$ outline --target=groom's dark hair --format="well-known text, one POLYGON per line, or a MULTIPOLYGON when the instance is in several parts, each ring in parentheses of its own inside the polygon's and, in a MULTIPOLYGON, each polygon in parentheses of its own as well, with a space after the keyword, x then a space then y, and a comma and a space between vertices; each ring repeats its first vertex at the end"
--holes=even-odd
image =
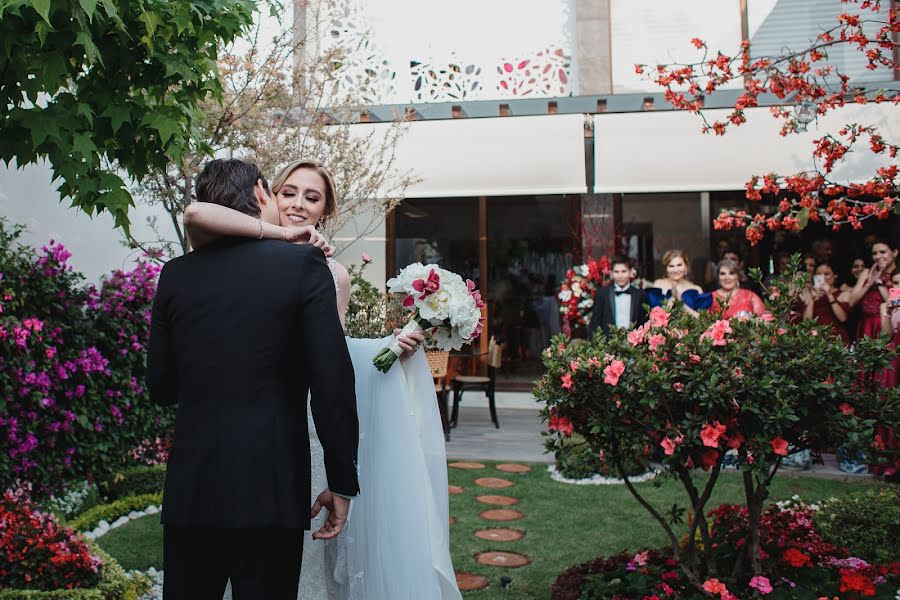
POLYGON ((198 202, 209 202, 219 204, 253 216, 260 215, 260 208, 254 193, 254 188, 258 180, 262 180, 264 188, 268 193, 268 185, 259 168, 254 164, 235 159, 216 159, 207 163, 197 178, 196 183, 196 196, 198 202))

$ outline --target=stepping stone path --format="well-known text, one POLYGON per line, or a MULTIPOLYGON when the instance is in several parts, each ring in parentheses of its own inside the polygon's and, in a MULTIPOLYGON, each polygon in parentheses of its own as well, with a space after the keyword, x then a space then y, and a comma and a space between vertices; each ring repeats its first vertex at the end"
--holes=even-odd
POLYGON ((457 572, 456 577, 458 586, 461 591, 471 591, 484 589, 488 584, 488 580, 485 576, 467 572, 457 572))
POLYGON ((515 483, 506 479, 491 477, 487 477, 485 478, 480 478, 475 480, 475 484, 482 487, 493 489, 500 489, 512 487, 515 483))
POLYGON ((454 485, 449 485, 448 488, 448 493, 456 495, 457 494, 461 494, 465 491, 462 487, 454 485))
POLYGON ((466 470, 476 470, 485 468, 485 464, 474 462, 464 462, 459 462, 449 463, 448 467, 452 468, 466 470))
POLYGON ((522 474, 527 473, 531 471, 531 467, 522 464, 512 463, 504 463, 496 466, 496 469, 503 472, 510 473, 522 474))
POLYGON ((482 495, 476 497, 476 500, 481 503, 490 505, 509 506, 518 504, 519 500, 513 497, 500 495, 482 495))
POLYGON ((493 551, 480 553, 475 556, 477 562, 484 565, 490 566, 512 568, 521 567, 530 564, 530 559, 526 556, 521 554, 510 552, 499 552, 493 551))
POLYGON ((492 509, 481 512, 479 516, 484 520, 495 521, 513 521, 522 519, 526 515, 518 510, 504 509, 492 509))
POLYGON ((495 542, 508 542, 520 540, 524 537, 525 532, 517 529, 497 528, 492 529, 485 529, 477 531, 473 534, 478 538, 495 542))

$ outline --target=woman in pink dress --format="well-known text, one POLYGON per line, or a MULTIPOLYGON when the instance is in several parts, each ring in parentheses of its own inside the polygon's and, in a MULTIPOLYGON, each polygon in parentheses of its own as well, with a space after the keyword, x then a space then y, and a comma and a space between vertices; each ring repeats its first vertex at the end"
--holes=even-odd
POLYGON ((740 269, 733 260, 723 259, 718 266, 719 288, 713 294, 712 306, 709 310, 714 313, 721 313, 723 318, 727 319, 736 316, 762 315, 765 311, 765 306, 761 298, 753 292, 739 287, 740 269))
MULTIPOLYGON (((889 303, 889 289, 893 277, 897 274, 896 263, 898 252, 896 243, 890 240, 878 240, 872 247, 873 266, 861 273, 856 285, 850 293, 850 305, 860 305, 860 320, 857 332, 857 340, 865 336, 872 337, 887 333, 884 320, 892 321, 887 310, 889 303)), ((895 431, 889 428, 879 426, 876 432, 881 446, 885 449, 897 451, 900 446, 900 439, 895 431)), ((885 387, 895 387, 898 381, 897 370, 900 366, 900 361, 895 357, 893 367, 875 374, 875 378, 885 387)), ((872 472, 894 477, 900 470, 900 459, 895 459, 891 464, 871 467, 872 472)), ((892 347, 897 347, 896 333, 891 327, 892 347)))

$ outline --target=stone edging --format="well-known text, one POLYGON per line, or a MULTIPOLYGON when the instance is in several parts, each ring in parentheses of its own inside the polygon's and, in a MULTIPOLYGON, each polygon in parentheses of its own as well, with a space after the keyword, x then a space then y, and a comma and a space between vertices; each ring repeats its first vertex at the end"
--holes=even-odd
POLYGON ((94 540, 98 539, 110 531, 123 525, 132 520, 159 513, 161 507, 154 505, 150 505, 146 509, 139 511, 133 511, 120 517, 111 523, 105 520, 101 520, 98 524, 92 531, 84 532, 83 535, 90 540, 94 540))
MULTIPOLYGON (((619 478, 607 477, 597 474, 589 478, 579 479, 570 479, 565 477, 557 470, 556 465, 549 465, 547 470, 552 480, 562 483, 577 485, 624 485, 624 480, 619 478)), ((659 466, 652 466, 650 471, 628 478, 631 483, 639 483, 649 481, 658 476, 664 470, 659 466)))

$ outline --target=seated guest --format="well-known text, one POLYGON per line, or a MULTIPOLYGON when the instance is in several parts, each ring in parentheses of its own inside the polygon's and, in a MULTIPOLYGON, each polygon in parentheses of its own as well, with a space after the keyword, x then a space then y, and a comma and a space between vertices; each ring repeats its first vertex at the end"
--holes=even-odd
POLYGON ((631 283, 634 270, 632 260, 625 256, 614 256, 611 261, 613 284, 596 290, 591 318, 589 325, 589 336, 599 329, 607 336, 612 326, 627 329, 643 324, 647 319, 647 315, 644 305, 647 301, 643 291, 634 287, 631 283))
POLYGON ((761 316, 765 311, 765 307, 761 298, 755 293, 749 290, 740 288, 740 271, 736 263, 728 259, 723 259, 719 264, 719 288, 713 294, 712 305, 710 309, 712 313, 721 313, 722 317, 726 319, 736 316, 753 315, 761 316))
POLYGON ((844 345, 849 345, 850 339, 845 325, 851 308, 847 302, 848 294, 840 293, 836 285, 836 276, 829 264, 821 264, 816 267, 813 286, 804 288, 799 295, 803 306, 803 319, 814 320, 819 324, 829 326, 835 335, 840 338, 844 345))
POLYGON ((663 255, 663 264, 666 269, 666 277, 655 280, 652 287, 646 291, 650 307, 660 306, 670 299, 680 299, 684 302, 687 312, 696 316, 699 310, 709 309, 711 296, 703 293, 702 289, 687 278, 689 261, 686 252, 674 248, 663 255))

